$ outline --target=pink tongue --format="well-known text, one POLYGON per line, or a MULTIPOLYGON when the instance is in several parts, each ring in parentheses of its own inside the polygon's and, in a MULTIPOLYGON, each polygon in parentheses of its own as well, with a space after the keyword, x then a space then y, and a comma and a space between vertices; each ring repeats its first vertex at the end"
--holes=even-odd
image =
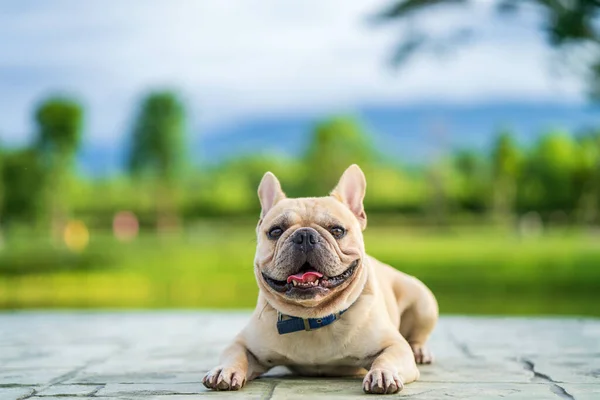
POLYGON ((314 271, 309 271, 309 272, 294 274, 296 275, 292 275, 287 278, 287 283, 289 283, 293 281, 294 280, 302 282, 311 282, 315 281, 323 276, 321 273, 314 271))

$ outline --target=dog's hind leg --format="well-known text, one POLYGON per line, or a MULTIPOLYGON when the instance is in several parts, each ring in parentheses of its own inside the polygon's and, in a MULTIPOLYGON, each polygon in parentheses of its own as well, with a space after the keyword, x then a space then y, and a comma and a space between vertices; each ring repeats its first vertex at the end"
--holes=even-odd
POLYGON ((427 345, 427 341, 436 324, 438 317, 438 306, 434 296, 419 280, 415 285, 420 286, 411 289, 418 290, 418 294, 412 303, 403 312, 401 316, 400 332, 406 339, 412 348, 417 364, 429 364, 433 362, 433 356, 427 345))
POLYGON ((428 339, 436 324, 438 317, 438 307, 437 302, 433 294, 421 281, 414 277, 401 272, 372 258, 370 260, 379 278, 380 287, 386 300, 386 306, 392 322, 399 330, 403 337, 408 341, 415 355, 415 361, 419 364, 428 364, 432 362, 432 356, 426 345, 428 339))

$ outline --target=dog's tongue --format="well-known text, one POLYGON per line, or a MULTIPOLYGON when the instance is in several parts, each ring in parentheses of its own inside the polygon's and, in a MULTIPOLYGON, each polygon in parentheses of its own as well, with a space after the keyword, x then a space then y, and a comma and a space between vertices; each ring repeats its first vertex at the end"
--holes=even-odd
POLYGON ((295 275, 290 275, 287 279, 287 283, 289 283, 293 281, 294 280, 301 282, 313 282, 322 277, 323 275, 320 273, 316 271, 308 271, 308 272, 293 274, 295 275))

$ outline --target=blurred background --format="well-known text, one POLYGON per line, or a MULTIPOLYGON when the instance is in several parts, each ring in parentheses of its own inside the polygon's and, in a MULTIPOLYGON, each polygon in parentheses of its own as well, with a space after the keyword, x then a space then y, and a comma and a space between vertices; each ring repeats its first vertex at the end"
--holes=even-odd
POLYGON ((443 0, 161 1, 40 1, 0 2, 0 308, 249 308, 255 305, 257 290, 252 272, 259 205, 255 190, 265 170, 275 172, 289 196, 327 195, 347 165, 358 162, 368 178, 366 248, 374 256, 425 281, 437 295, 442 313, 600 315, 600 108, 596 103, 600 71, 597 0, 548 1, 538 0, 443 0))

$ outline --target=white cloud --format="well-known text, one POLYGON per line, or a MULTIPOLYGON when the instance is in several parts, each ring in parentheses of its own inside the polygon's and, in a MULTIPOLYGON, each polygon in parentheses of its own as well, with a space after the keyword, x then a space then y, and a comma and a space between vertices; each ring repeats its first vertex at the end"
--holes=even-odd
POLYGON ((531 15, 525 15, 520 24, 507 26, 491 16, 490 1, 480 0, 470 11, 446 9, 432 10, 423 22, 428 31, 441 35, 453 26, 474 25, 483 30, 481 41, 440 63, 429 57, 420 57, 397 74, 384 63, 399 33, 395 28, 372 28, 365 21, 387 1, 343 0, 296 0, 283 2, 275 0, 201 1, 192 0, 107 2, 99 0, 80 2, 63 0, 50 3, 39 1, 15 3, 0 12, 0 37, 7 38, 0 47, 0 139, 23 141, 32 130, 30 115, 33 104, 40 96, 55 90, 71 90, 83 99, 88 111, 86 139, 94 141, 114 141, 127 132, 137 99, 148 88, 166 85, 181 88, 192 116, 191 126, 206 126, 255 114, 311 112, 345 109, 366 104, 429 101, 467 102, 504 99, 561 100, 579 101, 581 90, 577 82, 567 79, 559 80, 548 72, 548 52, 540 39, 540 33, 531 28, 531 15))

